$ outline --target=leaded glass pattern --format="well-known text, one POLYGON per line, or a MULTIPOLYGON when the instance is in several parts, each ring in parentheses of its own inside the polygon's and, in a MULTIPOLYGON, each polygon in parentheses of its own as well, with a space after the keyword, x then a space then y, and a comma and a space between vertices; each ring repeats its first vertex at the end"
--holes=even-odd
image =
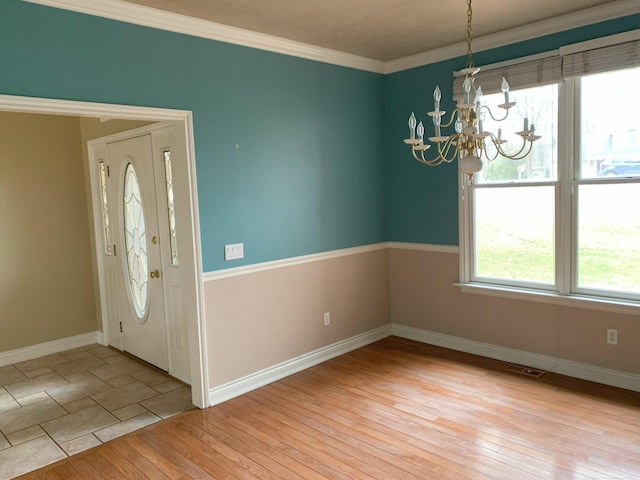
POLYGON ((176 220, 174 198, 174 194, 172 174, 171 155, 171 151, 167 150, 163 152, 165 172, 166 190, 168 216, 168 220, 170 237, 169 236, 170 243, 171 265, 176 266, 179 264, 177 245, 176 220))
POLYGON ((113 247, 111 237, 111 230, 109 220, 109 211, 107 189, 107 167, 104 161, 99 161, 99 170, 100 190, 103 218, 103 231, 105 254, 110 255, 112 254, 113 247))
POLYGON ((133 305, 138 317, 142 319, 146 311, 148 303, 148 280, 149 276, 146 226, 141 193, 135 169, 133 164, 128 164, 125 171, 124 186, 124 218, 125 244, 128 272, 128 279, 133 305))

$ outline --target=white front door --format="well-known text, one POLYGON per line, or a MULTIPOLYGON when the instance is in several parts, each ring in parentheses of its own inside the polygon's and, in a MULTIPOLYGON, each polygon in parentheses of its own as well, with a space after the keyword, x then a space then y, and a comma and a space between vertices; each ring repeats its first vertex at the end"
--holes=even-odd
POLYGON ((123 350, 136 356, 164 370, 168 371, 168 360, 161 259, 152 145, 151 134, 107 144, 107 158, 111 174, 111 186, 117 197, 115 217, 113 228, 120 247, 116 267, 119 271, 116 275, 120 304, 118 309, 123 337, 123 350))

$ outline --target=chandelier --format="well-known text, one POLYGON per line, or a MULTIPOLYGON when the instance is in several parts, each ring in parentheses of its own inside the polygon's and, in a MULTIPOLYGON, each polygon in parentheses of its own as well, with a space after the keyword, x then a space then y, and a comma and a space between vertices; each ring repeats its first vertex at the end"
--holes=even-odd
POLYGON ((411 146, 413 158, 428 166, 436 166, 445 163, 451 163, 457 158, 460 171, 468 175, 470 183, 474 175, 483 168, 482 158, 490 161, 495 160, 499 155, 512 160, 520 160, 526 157, 531 150, 533 142, 542 137, 535 135, 535 125, 529 126, 528 117, 524 118, 523 129, 515 134, 522 138, 522 145, 516 153, 507 153, 503 147, 506 142, 502 137, 502 133, 499 128, 497 135, 483 129, 483 120, 486 112, 495 122, 502 122, 509 116, 509 109, 517 104, 509 99, 509 85, 505 78, 502 79, 501 89, 504 95, 504 103, 497 105, 504 112, 497 117, 488 106, 482 104, 483 99, 482 88, 474 86, 475 76, 480 69, 474 66, 472 60, 472 11, 471 0, 467 0, 467 66, 459 72, 466 77, 463 83, 463 97, 458 102, 455 110, 451 115, 447 123, 442 123, 442 118, 447 112, 440 110, 441 91, 437 85, 434 91, 434 110, 427 113, 434 125, 435 135, 427 139, 437 147, 437 155, 432 159, 425 159, 425 153, 432 145, 424 143, 425 128, 422 122, 416 124, 416 118, 413 112, 408 121, 410 137, 403 142, 411 146), (442 129, 449 127, 454 124, 455 133, 448 135, 442 133, 442 129), (490 153, 486 150, 489 141, 495 148, 495 152, 490 153), (471 97, 473 91, 473 102, 471 97))

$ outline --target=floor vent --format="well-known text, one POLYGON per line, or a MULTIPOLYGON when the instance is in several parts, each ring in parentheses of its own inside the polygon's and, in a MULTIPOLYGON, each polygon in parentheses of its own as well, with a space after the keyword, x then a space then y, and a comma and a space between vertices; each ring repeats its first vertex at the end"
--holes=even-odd
POLYGON ((538 370, 534 368, 521 366, 519 365, 510 364, 504 369, 511 372, 520 374, 536 378, 542 377, 546 372, 541 370, 538 370))

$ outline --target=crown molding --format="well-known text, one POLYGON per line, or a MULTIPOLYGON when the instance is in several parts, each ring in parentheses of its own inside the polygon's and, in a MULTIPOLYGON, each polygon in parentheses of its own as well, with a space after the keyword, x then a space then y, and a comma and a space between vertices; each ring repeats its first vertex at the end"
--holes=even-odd
MULTIPOLYGON (((459 43, 391 61, 385 62, 247 30, 127 2, 122 0, 23 0, 27 2, 111 19, 149 27, 258 49, 371 72, 388 74, 430 64, 464 55, 466 51, 466 42, 459 43)), ((620 0, 614 3, 592 8, 487 36, 474 38, 474 50, 478 52, 612 19, 640 13, 640 7, 637 0, 620 0)))
MULTIPOLYGON (((548 35, 605 21, 640 13, 640 5, 637 0, 621 0, 614 3, 592 8, 577 12, 560 16, 547 20, 530 24, 498 33, 472 39, 475 53, 548 35)), ((385 74, 393 73, 438 62, 465 55, 467 47, 466 41, 391 61, 385 64, 385 74)))
POLYGON ((283 54, 377 73, 384 73, 385 63, 377 60, 324 48, 317 46, 208 21, 127 2, 122 0, 23 0, 27 2, 125 22, 164 30, 283 54))

